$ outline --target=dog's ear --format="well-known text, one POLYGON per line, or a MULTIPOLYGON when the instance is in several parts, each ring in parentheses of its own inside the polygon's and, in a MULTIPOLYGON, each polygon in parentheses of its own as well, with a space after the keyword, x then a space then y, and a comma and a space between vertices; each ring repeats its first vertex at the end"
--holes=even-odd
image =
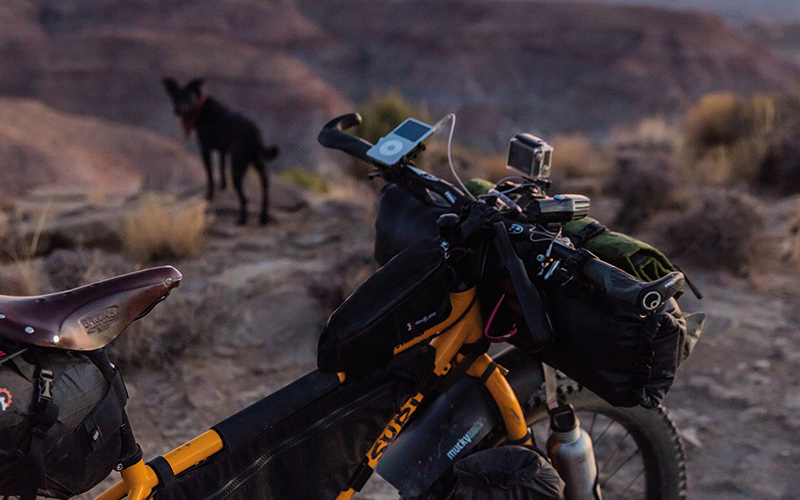
POLYGON ((186 86, 187 89, 197 94, 198 95, 202 94, 202 86, 204 83, 204 78, 196 78, 191 80, 190 80, 186 86))
POLYGON ((163 83, 166 89, 169 94, 173 94, 177 91, 179 87, 178 83, 174 79, 169 77, 166 77, 163 79, 163 83))

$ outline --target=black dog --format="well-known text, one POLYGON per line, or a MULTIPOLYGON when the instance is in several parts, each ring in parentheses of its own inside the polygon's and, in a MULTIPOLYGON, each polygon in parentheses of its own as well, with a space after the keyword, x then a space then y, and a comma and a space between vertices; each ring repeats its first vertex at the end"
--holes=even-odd
POLYGON ((245 224, 247 219, 247 201, 242 188, 243 177, 249 165, 253 165, 259 176, 262 192, 260 222, 263 226, 271 219, 268 213, 268 174, 265 162, 276 157, 278 153, 278 147, 273 145, 267 148, 263 146, 260 131, 254 122, 243 116, 226 108, 218 101, 205 95, 202 89, 203 79, 193 79, 182 87, 172 78, 165 78, 163 82, 172 101, 175 114, 182 118, 183 127, 187 137, 193 129, 197 129, 197 137, 207 175, 207 200, 212 201, 214 193, 214 186, 211 162, 211 151, 218 151, 220 160, 220 189, 226 189, 225 170, 226 155, 230 154, 232 178, 240 203, 239 225, 245 224))

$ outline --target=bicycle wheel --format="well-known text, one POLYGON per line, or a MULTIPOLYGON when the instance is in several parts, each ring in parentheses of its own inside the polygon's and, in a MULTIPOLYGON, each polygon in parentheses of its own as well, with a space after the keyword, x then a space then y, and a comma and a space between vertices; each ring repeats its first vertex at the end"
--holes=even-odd
MULTIPOLYGON (((676 426, 664 407, 654 409, 613 407, 588 390, 573 387, 571 381, 564 380, 560 389, 565 396, 566 402, 574 406, 582 427, 591 436, 598 467, 600 485, 604 500, 682 500, 686 498, 686 473, 684 449, 676 426)), ((525 410, 527 420, 538 446, 544 448, 549 430, 549 418, 544 404, 537 404, 525 410)))

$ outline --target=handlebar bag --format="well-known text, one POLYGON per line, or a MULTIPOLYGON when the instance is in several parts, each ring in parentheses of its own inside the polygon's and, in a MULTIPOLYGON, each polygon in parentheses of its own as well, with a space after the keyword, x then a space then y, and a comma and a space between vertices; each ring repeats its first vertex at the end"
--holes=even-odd
POLYGON ((686 339, 686 324, 676 300, 671 299, 655 312, 643 317, 634 309, 600 292, 595 292, 587 296, 572 296, 559 289, 548 294, 551 317, 555 331, 554 342, 539 352, 544 362, 558 369, 614 406, 627 407, 641 405, 647 409, 660 405, 673 382, 686 339))
POLYGON ((121 449, 120 433, 127 396, 119 371, 107 364, 108 380, 94 360, 81 353, 30 347, 23 353, 13 356, 14 350, 0 340, 0 496, 6 495, 32 498, 36 495, 64 499, 87 491, 106 477, 119 461, 121 449))
POLYGON ((381 191, 375 225, 376 233, 374 248, 374 258, 381 265, 386 264, 390 259, 421 239, 432 239, 437 236, 436 221, 439 216, 450 211, 443 206, 437 206, 432 198, 428 204, 414 197, 395 184, 387 184, 381 191))
POLYGON ((448 281, 449 273, 443 248, 434 240, 420 240, 394 257, 365 282, 332 313, 322 331, 318 345, 318 366, 321 371, 336 372, 346 372, 353 375, 365 374, 380 366, 385 365, 397 353, 419 342, 426 332, 446 319, 451 311, 448 281))

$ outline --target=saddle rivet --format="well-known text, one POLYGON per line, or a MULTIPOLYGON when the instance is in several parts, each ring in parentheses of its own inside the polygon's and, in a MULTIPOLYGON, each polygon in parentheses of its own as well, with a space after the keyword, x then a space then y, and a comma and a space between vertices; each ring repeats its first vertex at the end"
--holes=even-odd
POLYGON ((29 326, 24 329, 24 331, 29 334, 30 334, 34 333, 35 329, 29 326))
POLYGON ((167 278, 165 279, 165 283, 168 287, 169 286, 173 283, 173 279, 171 278, 167 278))

